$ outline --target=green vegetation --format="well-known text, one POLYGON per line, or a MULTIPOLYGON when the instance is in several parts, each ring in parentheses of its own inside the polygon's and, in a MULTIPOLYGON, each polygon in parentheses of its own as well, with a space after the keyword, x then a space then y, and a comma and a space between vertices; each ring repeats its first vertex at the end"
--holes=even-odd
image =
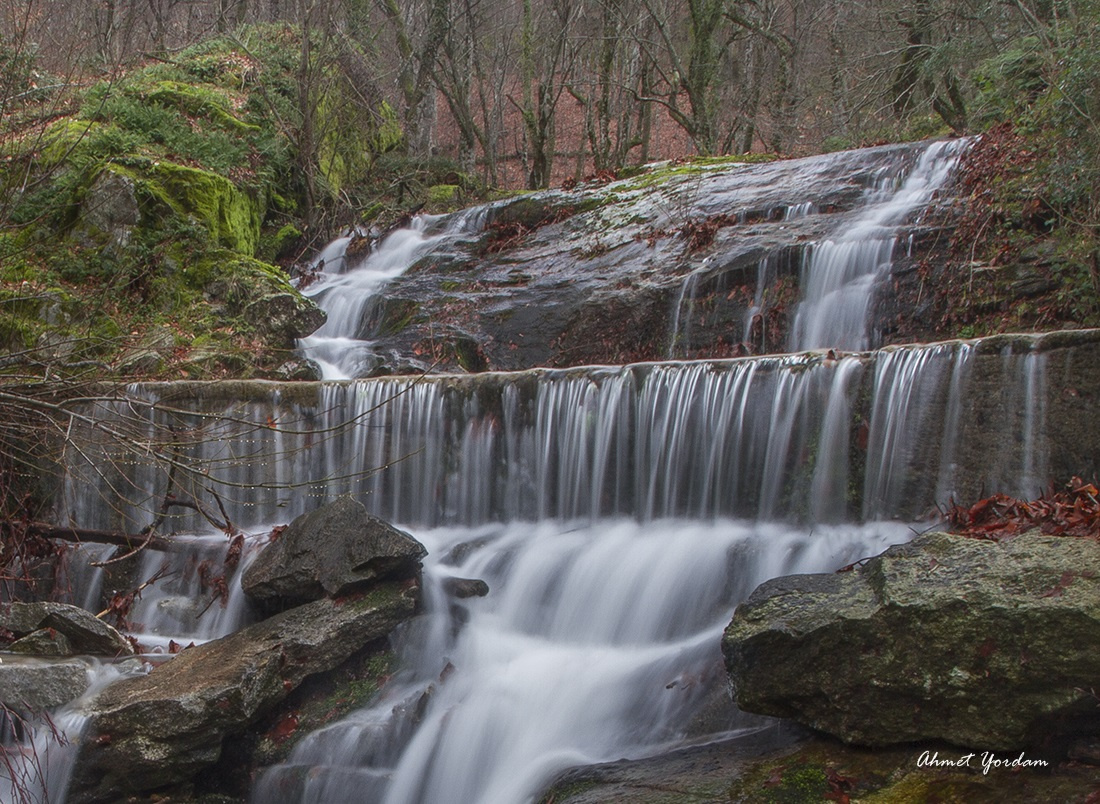
POLYGON ((965 269, 954 279, 948 316, 961 338, 1001 331, 1100 325, 1100 87, 1095 79, 1100 67, 1100 8, 1085 4, 1071 20, 1055 20, 1018 39, 979 65, 971 75, 975 94, 970 117, 984 133, 968 158, 962 179, 970 197, 953 246, 965 269))
MULTIPOLYGON (((190 47, 168 59, 150 61, 100 81, 74 86, 66 97, 28 94, 9 110, 0 148, 0 343, 14 356, 4 367, 13 380, 42 364, 63 375, 92 371, 98 376, 197 377, 267 374, 286 358, 295 341, 321 323, 320 313, 288 284, 287 268, 329 238, 334 230, 369 220, 390 218, 422 202, 442 211, 483 192, 445 159, 416 160, 403 156, 404 136, 396 114, 383 100, 365 97, 353 80, 360 55, 352 42, 328 40, 313 30, 309 51, 303 50, 300 29, 287 25, 258 25, 190 47)), ((0 51, 0 74, 16 89, 30 85, 34 53, 0 51)))

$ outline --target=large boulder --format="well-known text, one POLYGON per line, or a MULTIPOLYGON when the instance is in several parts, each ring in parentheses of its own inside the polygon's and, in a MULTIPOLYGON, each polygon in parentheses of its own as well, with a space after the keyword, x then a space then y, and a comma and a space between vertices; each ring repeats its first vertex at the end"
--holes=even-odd
POLYGON ((316 600, 326 595, 335 596, 367 583, 387 578, 406 578, 416 574, 426 549, 413 537, 370 515, 362 504, 348 496, 342 497, 294 520, 274 543, 265 548, 242 575, 242 585, 247 595, 257 600, 284 598, 296 600, 316 600))
MULTIPOLYGON (((132 656, 135 648, 118 631, 81 608, 63 603, 47 602, 24 603, 14 602, 0 608, 0 628, 7 630, 17 637, 24 637, 39 631, 51 629, 64 637, 72 652, 78 654, 109 656, 132 656)), ((44 641, 44 635, 24 644, 38 644, 44 641)), ((48 654, 57 656, 58 650, 48 650, 48 654)), ((54 645, 66 644, 60 640, 54 640, 54 645)))
POLYGON ((385 636, 415 611, 418 588, 394 581, 377 587, 365 595, 310 603, 275 616, 225 638, 188 649, 142 678, 127 679, 108 688, 95 699, 88 736, 72 788, 72 800, 111 802, 188 782, 195 774, 217 762, 226 736, 240 733, 272 709, 309 676, 332 669, 372 641, 385 636))
POLYGON ((746 711, 794 719, 851 743, 876 746, 932 739, 980 750, 1015 750, 1042 745, 1058 733, 1100 733, 1100 714, 1095 691, 1100 680, 1100 545, 1094 540, 1026 534, 1000 543, 935 532, 891 549, 849 572, 783 577, 764 583, 736 611, 722 645, 736 701, 746 711))

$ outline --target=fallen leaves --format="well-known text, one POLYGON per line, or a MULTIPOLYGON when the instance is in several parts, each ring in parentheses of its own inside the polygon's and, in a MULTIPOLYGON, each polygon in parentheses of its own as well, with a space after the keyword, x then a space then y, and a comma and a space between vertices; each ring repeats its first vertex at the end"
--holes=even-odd
POLYGON ((997 494, 978 501, 968 508, 952 502, 944 513, 950 531, 970 537, 998 541, 1029 530, 1038 529, 1045 535, 1100 539, 1100 492, 1095 485, 1074 476, 1062 491, 1050 491, 1033 501, 1024 501, 1005 494, 997 494))

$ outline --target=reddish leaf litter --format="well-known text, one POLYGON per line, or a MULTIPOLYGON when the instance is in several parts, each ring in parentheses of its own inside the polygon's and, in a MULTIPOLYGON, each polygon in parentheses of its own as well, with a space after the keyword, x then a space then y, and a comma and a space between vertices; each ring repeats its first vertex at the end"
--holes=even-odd
POLYGON ((948 528, 952 532, 973 538, 998 541, 1037 528, 1045 535, 1100 539, 1100 492, 1095 485, 1074 476, 1062 491, 1050 490, 1035 500, 1028 502, 1003 494, 997 494, 979 501, 968 508, 952 502, 944 513, 948 528))

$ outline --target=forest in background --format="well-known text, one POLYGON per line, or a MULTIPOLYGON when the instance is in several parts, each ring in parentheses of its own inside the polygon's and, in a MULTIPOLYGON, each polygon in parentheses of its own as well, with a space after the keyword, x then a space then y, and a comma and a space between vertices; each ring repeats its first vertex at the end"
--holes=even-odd
MULTIPOLYGON (((74 85, 151 60, 171 60, 175 53, 216 36, 235 37, 246 25, 286 23, 312 34, 301 39, 299 77, 303 90, 312 90, 320 63, 341 60, 369 108, 387 103, 400 119, 407 154, 417 158, 443 154, 490 184, 542 187, 561 179, 669 157, 760 151, 797 155, 882 141, 979 130, 1054 85, 1084 77, 1087 81, 1098 13, 1093 2, 1042 0, 939 0, 851 2, 836 0, 546 0, 175 0, 3 0, 0 111, 37 96, 61 97, 74 85)), ((1066 95, 1085 121, 1092 123, 1093 109, 1066 95)), ((310 121, 305 115, 296 123, 307 140, 310 121)))
POLYGON ((792 156, 891 141, 983 132, 960 175, 967 200, 942 284, 958 302, 942 338, 1073 323, 1100 325, 1100 4, 1088 1, 841 2, 837 0, 205 0, 0 0, 0 496, 17 487, 11 467, 33 466, 69 417, 66 400, 87 397, 109 380, 294 376, 294 340, 318 325, 317 311, 290 287, 287 274, 335 233, 356 227, 383 232, 414 209, 442 212, 514 191, 616 176, 651 160, 749 153, 792 156))

